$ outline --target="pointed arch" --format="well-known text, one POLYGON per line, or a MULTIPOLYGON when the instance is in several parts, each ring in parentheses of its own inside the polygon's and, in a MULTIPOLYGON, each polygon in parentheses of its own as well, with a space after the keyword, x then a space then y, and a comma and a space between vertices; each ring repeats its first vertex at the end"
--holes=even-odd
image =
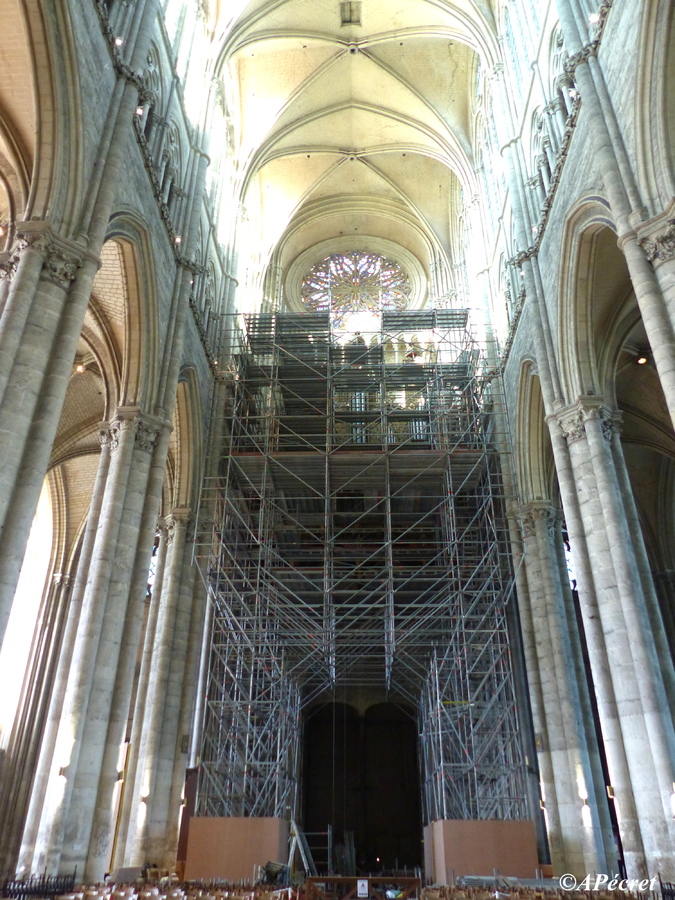
POLYGON ((543 398, 535 361, 531 358, 525 358, 521 364, 518 392, 518 409, 516 431, 516 454, 518 478, 522 502, 527 503, 534 500, 544 500, 554 495, 551 493, 554 479, 553 463, 543 398))
POLYGON ((601 196, 588 196, 579 201, 568 216, 561 246, 561 263, 558 284, 558 337, 561 378, 563 392, 568 402, 574 402, 579 396, 600 394, 602 390, 594 339, 594 331, 597 306, 597 283, 594 279, 599 251, 609 248, 608 233, 614 234, 608 203, 601 196))
POLYGON ((669 0, 648 0, 643 5, 638 61, 636 66, 637 78, 635 107, 637 120, 636 135, 636 168, 643 196, 649 200, 653 212, 657 214, 669 206, 675 193, 675 89, 675 9, 669 0))
POLYGON ((155 268, 149 229, 145 222, 134 212, 124 211, 112 216, 106 241, 113 241, 117 246, 115 262, 112 267, 118 280, 118 289, 123 286, 124 308, 122 350, 122 372, 120 394, 120 404, 148 408, 152 405, 157 389, 158 370, 159 322, 155 268))
POLYGON ((199 487, 199 473, 203 456, 203 430, 201 418, 202 405, 199 390, 198 376, 194 368, 185 366, 180 373, 173 416, 173 430, 170 442, 170 463, 167 474, 168 499, 172 507, 193 508, 199 487))

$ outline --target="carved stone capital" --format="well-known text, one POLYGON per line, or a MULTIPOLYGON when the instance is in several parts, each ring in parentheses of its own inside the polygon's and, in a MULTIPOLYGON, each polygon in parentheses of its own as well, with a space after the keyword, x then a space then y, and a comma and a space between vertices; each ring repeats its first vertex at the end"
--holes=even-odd
POLYGON ((136 429, 136 444, 142 451, 151 452, 156 448, 158 438, 161 432, 161 427, 153 420, 148 420, 140 417, 136 429))
POLYGON ((521 251, 515 256, 509 259, 507 262, 511 267, 521 268, 524 262, 538 255, 538 247, 532 246, 525 250, 521 251))
POLYGON ((588 421, 600 421, 603 437, 610 442, 613 435, 619 431, 621 424, 621 414, 608 408, 600 397, 582 397, 572 406, 558 411, 554 415, 568 444, 572 444, 586 435, 588 421))
POLYGON ((110 425, 109 432, 110 436, 108 441, 111 451, 117 450, 123 435, 126 432, 135 431, 137 423, 135 420, 117 417, 110 425))
POLYGON ((117 431, 107 424, 98 431, 98 438, 101 445, 102 449, 106 446, 109 446, 111 450, 116 449, 119 443, 119 437, 117 431))
POLYGON ((55 234, 46 222, 27 222, 19 225, 16 242, 9 258, 3 268, 6 276, 12 277, 15 272, 22 254, 28 250, 39 253, 44 259, 41 277, 55 284, 65 290, 69 288, 83 262, 85 253, 76 246, 55 234))
POLYGON ((555 534, 559 523, 562 521, 562 513, 547 500, 536 500, 524 505, 519 511, 519 516, 524 538, 536 536, 537 525, 544 522, 547 530, 552 537, 555 534))
POLYGON ((523 540, 534 537, 536 533, 536 522, 527 506, 522 508, 518 512, 518 516, 523 540))
POLYGON ((585 437, 585 424, 583 411, 576 409, 565 411, 557 414, 557 419, 564 438, 569 445, 585 437))
POLYGON ((577 53, 567 57, 564 62, 564 69, 567 74, 573 75, 577 67, 582 64, 587 62, 589 58, 596 55, 599 45, 599 40, 596 38, 587 44, 577 53))
POLYGON ((55 587, 63 586, 64 587, 68 587, 70 583, 71 577, 69 574, 65 574, 60 572, 58 573, 54 573, 52 577, 52 582, 55 587))
POLYGON ((152 90, 148 88, 145 88, 139 92, 138 102, 139 100, 139 106, 151 106, 157 103, 157 94, 152 90))
POLYGON ((592 406, 584 410, 585 418, 586 422, 593 420, 599 422, 602 430, 602 435, 607 441, 611 441, 615 433, 618 433, 621 422, 621 417, 617 419, 615 414, 605 406, 592 406))
POLYGON ((45 230, 27 231, 22 230, 18 232, 14 253, 18 255, 28 249, 35 251, 46 257, 54 245, 51 235, 45 230))
POLYGON ((59 249, 53 249, 47 255, 43 269, 43 277, 60 287, 67 290, 76 276, 78 268, 82 265, 82 258, 71 254, 68 254, 59 249))
POLYGON ((0 279, 7 280, 11 280, 15 273, 18 262, 18 256, 3 252, 0 256, 0 279))
POLYGON ((171 510, 170 514, 165 517, 165 524, 168 543, 172 543, 174 539, 177 527, 182 526, 186 533, 188 529, 191 521, 191 509, 186 507, 178 507, 171 510))
POLYGON ((639 238, 639 243, 643 250, 648 260, 654 264, 670 260, 675 257, 675 218, 671 218, 667 220, 667 226, 664 231, 651 237, 645 237, 639 238))

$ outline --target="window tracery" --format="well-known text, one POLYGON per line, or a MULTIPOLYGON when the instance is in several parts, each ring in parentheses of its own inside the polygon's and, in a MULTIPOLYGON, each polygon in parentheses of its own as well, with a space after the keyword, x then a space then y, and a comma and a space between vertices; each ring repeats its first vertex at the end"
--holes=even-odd
POLYGON ((411 286, 408 274, 398 263, 381 255, 364 251, 355 250, 349 252, 333 254, 312 267, 302 281, 301 294, 303 303, 309 311, 330 311, 333 327, 342 330, 348 330, 350 321, 358 314, 369 314, 377 317, 384 310, 406 309, 409 305, 411 297, 411 286))

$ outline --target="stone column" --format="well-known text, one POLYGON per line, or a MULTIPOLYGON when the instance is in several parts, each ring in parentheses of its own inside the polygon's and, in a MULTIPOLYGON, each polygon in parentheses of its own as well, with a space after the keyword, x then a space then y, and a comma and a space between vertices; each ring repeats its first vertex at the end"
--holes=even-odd
POLYGON ((642 247, 648 261, 652 264, 656 278, 662 291, 671 324, 675 329, 675 199, 666 211, 647 222, 641 223, 635 228, 640 236, 639 243, 642 247))
POLYGON ((0 809, 7 811, 0 821, 0 874, 14 875, 17 869, 17 861, 24 821, 33 786, 33 772, 38 758, 50 700, 50 689, 54 676, 65 625, 71 582, 70 574, 56 573, 49 582, 42 603, 29 663, 26 672, 21 700, 3 763, 0 790, 0 809))
POLYGON ((128 597, 128 583, 137 534, 139 497, 141 502, 148 471, 149 457, 145 444, 153 430, 135 408, 120 409, 111 426, 111 458, 98 529, 89 571, 52 766, 50 789, 43 814, 34 869, 54 870, 62 863, 69 872, 76 863, 83 872, 87 852, 93 807, 98 786, 98 769, 106 738, 111 697, 114 684, 128 597))
POLYGON ((149 681, 153 665, 153 651, 165 577, 169 542, 166 521, 162 518, 157 525, 160 536, 156 567, 156 571, 145 633, 143 637, 143 650, 134 707, 131 731, 129 736, 130 750, 126 771, 124 775, 125 786, 120 821, 120 827, 112 867, 122 866, 126 858, 125 850, 129 829, 135 829, 135 822, 131 818, 131 811, 139 759, 139 749, 142 735, 149 681))
POLYGON ((167 867, 176 857, 179 818, 189 742, 189 725, 194 689, 196 650, 193 618, 195 609, 195 586, 196 568, 192 564, 192 540, 190 534, 185 546, 178 613, 174 635, 173 657, 181 663, 172 667, 167 684, 166 704, 171 714, 164 719, 162 757, 159 762, 155 793, 158 803, 151 805, 147 832, 148 840, 146 853, 156 853, 167 867))
POLYGON ((34 413, 40 405, 45 375, 52 359, 58 327, 64 313, 68 291, 83 258, 81 249, 56 237, 44 223, 26 223, 26 234, 19 243, 18 262, 6 308, 0 324, 0 414, 3 424, 3 464, 0 470, 0 525, 11 524, 3 529, 0 544, 0 641, 4 634, 28 536, 46 471, 27 471, 26 457, 30 455, 31 431, 34 413))
POLYGON ((75 647, 81 609, 103 502, 111 455, 111 432, 107 426, 99 432, 102 448, 95 482, 69 605, 67 622, 51 697, 49 712, 32 789, 30 803, 26 820, 17 870, 21 875, 31 871, 34 851, 46 792, 72 659, 75 647))
POLYGON ((635 554, 641 586, 644 594, 647 612, 656 648, 657 657, 670 707, 671 715, 675 720, 675 674, 672 656, 661 610, 639 520, 638 513, 627 469, 620 436, 621 417, 616 415, 612 418, 611 451, 619 488, 635 554))
MULTIPOLYGON (((171 722, 164 722, 167 715, 167 698, 172 666, 176 662, 173 651, 176 634, 176 623, 182 619, 183 612, 180 608, 181 584, 184 571, 189 510, 176 508, 166 520, 168 532, 168 554, 165 579, 157 622, 140 742, 138 762, 132 800, 128 858, 131 864, 142 864, 149 855, 154 858, 165 850, 162 842, 161 847, 153 830, 154 819, 163 804, 168 805, 168 785, 161 784, 162 778, 159 771, 165 753, 172 755, 168 771, 172 770, 176 736, 174 727, 173 742, 170 736, 171 722), (169 732, 165 743, 164 737, 165 729, 169 732), (162 788, 167 794, 162 798, 162 788)), ((169 719, 177 718, 177 709, 168 714, 169 719)))
POLYGON ((111 697, 106 739, 103 748, 95 810, 93 816, 86 872, 90 880, 97 880, 109 865, 116 822, 120 789, 117 785, 117 772, 120 767, 120 747, 129 740, 129 722, 133 707, 137 665, 145 616, 148 575, 156 531, 157 515, 161 500, 161 489, 165 468, 170 426, 151 417, 145 417, 144 428, 137 435, 138 472, 146 474, 145 480, 137 480, 134 492, 129 491, 125 517, 128 527, 124 542, 120 541, 117 555, 124 554, 124 561, 120 568, 125 574, 119 585, 111 584, 111 600, 120 610, 126 609, 117 657, 116 675, 111 697), (114 600, 117 588, 119 603, 114 600))
MULTIPOLYGON (((625 754, 606 646, 598 606, 597 577, 602 577, 598 561, 601 550, 597 538, 588 541, 581 507, 588 497, 578 491, 577 483, 581 484, 585 475, 582 466, 591 467, 587 452, 574 446, 584 436, 574 415, 570 420, 564 413, 559 416, 548 416, 548 421, 562 501, 573 554, 578 593, 589 654, 594 687, 601 721, 603 740, 609 768, 612 787, 616 796, 621 798, 621 806, 616 805, 626 866, 636 876, 644 877, 644 851, 639 831, 627 760, 625 754), (594 555, 594 567, 590 563, 591 551, 594 555), (576 464, 573 470, 572 455, 576 464)), ((592 485, 592 472, 588 479, 592 485)))
POLYGON ((192 574, 184 579, 185 591, 191 590, 191 619, 185 654, 185 668, 182 687, 182 693, 177 735, 178 736, 169 801, 167 828, 165 832, 166 840, 165 859, 175 858, 176 854, 186 772, 188 767, 193 765, 190 754, 191 746, 191 731, 195 716, 198 692, 197 687, 201 654, 202 636, 205 619, 210 621, 210 617, 206 615, 207 598, 205 588, 194 564, 190 570, 192 574))
POLYGON ((0 403, 3 397, 21 342, 24 330, 43 269, 51 248, 51 236, 46 228, 44 231, 30 231, 24 235, 20 233, 14 248, 7 263, 2 269, 3 280, 7 289, 7 296, 0 320, 0 403))
POLYGON ((672 787, 671 762, 669 756, 672 727, 653 644, 634 553, 610 452, 608 418, 599 402, 587 398, 558 415, 569 444, 578 504, 588 551, 593 560, 592 577, 597 604, 582 602, 594 682, 627 867, 635 878, 664 868, 668 856, 670 817, 665 811, 672 787))
MULTIPOLYGON (((79 811, 76 817, 71 815, 64 831, 64 840, 61 852, 61 866, 66 871, 83 868, 83 878, 88 881, 99 881, 107 870, 112 819, 108 829, 94 831, 95 814, 103 805, 111 817, 119 749, 125 737, 140 634, 140 620, 145 592, 133 592, 133 578, 152 456, 161 428, 160 422, 135 410, 128 411, 134 413, 135 435, 133 458, 125 493, 121 521, 114 553, 114 562, 108 584, 102 628, 98 646, 92 686, 81 739, 82 743, 75 775, 70 809, 79 811)), ((151 553, 148 545, 145 556, 145 588, 151 553)))
POLYGON ((554 863, 581 875, 591 871, 608 871, 602 822, 605 817, 599 812, 588 744, 589 724, 582 719, 583 708, 578 673, 575 669, 571 635, 576 629, 576 622, 568 620, 556 550, 553 544, 557 512, 545 501, 533 501, 523 508, 529 554, 535 556, 534 579, 530 584, 532 619, 538 658, 538 666, 547 727, 546 731, 553 772, 554 798, 547 793, 547 801, 555 801, 560 821, 560 837, 562 857, 554 863))
POLYGON ((536 631, 533 610, 533 602, 530 590, 538 591, 541 584, 539 551, 533 520, 528 509, 524 507, 521 511, 521 524, 523 534, 525 589, 518 591, 524 649, 535 739, 540 776, 540 787, 550 852, 552 862, 555 866, 564 868, 564 852, 560 818, 556 796, 554 772, 546 719, 545 689, 540 671, 537 648, 540 643, 540 638, 536 631))
MULTIPOLYGON (((563 606, 569 627, 568 632, 571 663, 579 695, 580 713, 588 755, 592 782, 588 786, 589 802, 597 807, 599 827, 598 839, 603 841, 608 871, 619 872, 618 851, 614 835, 613 825, 610 816, 606 777, 601 758, 600 746, 602 739, 597 729, 596 718, 590 697, 594 691, 592 681, 587 670, 582 643, 585 639, 583 623, 579 621, 578 600, 574 598, 570 584, 562 532, 562 513, 557 513, 552 528, 553 551, 557 556, 557 570, 559 574, 563 606)), ((589 818, 588 811, 584 809, 582 813, 587 828, 589 818)))
POLYGON ((75 243, 56 235, 47 222, 26 222, 18 227, 20 257, 16 271, 14 293, 7 298, 0 324, 0 349, 5 351, 0 367, 0 384, 4 378, 1 412, 5 429, 11 434, 4 466, 0 471, 0 522, 11 521, 13 527, 4 530, 0 544, 0 638, 4 632, 18 578, 21 561, 51 453, 81 330, 123 165, 131 130, 130 125, 139 94, 139 79, 135 72, 142 70, 157 16, 158 0, 141 0, 135 5, 131 36, 125 47, 131 49, 130 66, 123 65, 109 99, 107 121, 100 138, 95 165, 89 176, 75 243))

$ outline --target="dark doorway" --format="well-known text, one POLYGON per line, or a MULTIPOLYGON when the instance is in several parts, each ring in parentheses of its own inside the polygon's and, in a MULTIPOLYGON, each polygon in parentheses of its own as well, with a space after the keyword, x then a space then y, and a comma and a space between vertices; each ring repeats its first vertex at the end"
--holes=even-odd
POLYGON ((392 703, 371 705, 362 716, 353 706, 332 702, 310 710, 305 723, 304 827, 308 831, 324 831, 327 824, 332 824, 336 843, 344 842, 344 832, 354 832, 357 867, 363 872, 377 872, 421 866, 421 819, 419 773, 417 755, 417 730, 414 718, 392 703))

